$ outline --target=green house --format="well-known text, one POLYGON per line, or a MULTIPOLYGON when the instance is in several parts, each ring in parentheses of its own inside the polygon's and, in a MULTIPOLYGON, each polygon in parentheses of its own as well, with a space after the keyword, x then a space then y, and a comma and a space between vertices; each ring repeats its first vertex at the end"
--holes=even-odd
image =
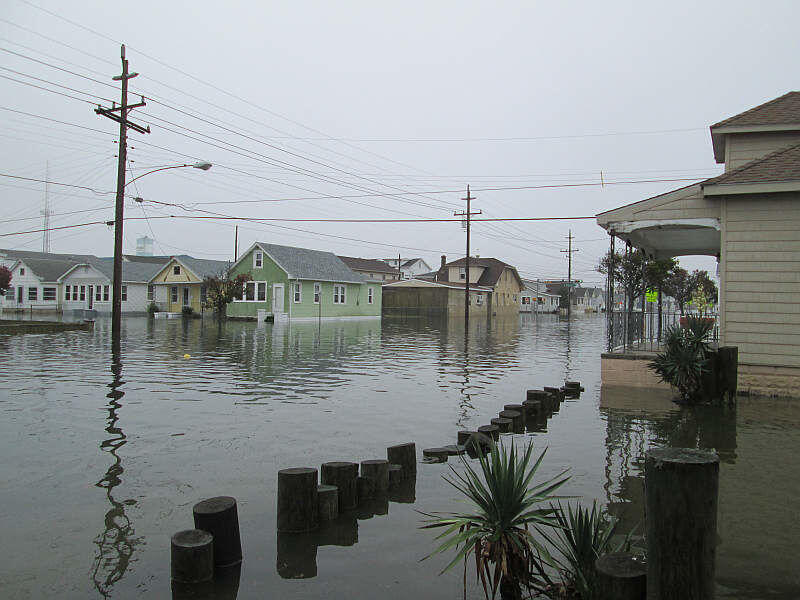
POLYGON ((235 277, 240 274, 249 274, 252 279, 246 283, 242 300, 236 300, 228 305, 227 314, 232 317, 266 318, 270 314, 277 319, 305 320, 347 318, 380 318, 382 303, 381 285, 377 282, 371 283, 353 271, 333 253, 265 243, 257 242, 238 259, 229 270, 229 277, 235 277))

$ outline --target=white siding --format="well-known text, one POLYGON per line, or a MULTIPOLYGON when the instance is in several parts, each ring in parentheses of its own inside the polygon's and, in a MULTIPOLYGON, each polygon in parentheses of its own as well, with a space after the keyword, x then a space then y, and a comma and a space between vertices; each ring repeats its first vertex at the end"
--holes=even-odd
POLYGON ((40 281, 40 280, 27 265, 21 263, 16 265, 11 271, 12 275, 11 286, 2 299, 2 306, 7 309, 29 309, 32 307, 36 310, 56 310, 58 307, 58 290, 56 290, 56 300, 49 302, 43 301, 43 287, 58 287, 52 283, 47 284, 40 281), (36 301, 29 300, 29 289, 36 288, 36 301), (18 303, 18 288, 22 287, 22 301, 18 303), (21 268, 25 271, 25 275, 20 275, 21 268))
POLYGON ((800 234, 800 194, 782 197, 758 196, 724 199, 722 247, 723 261, 721 265, 722 333, 724 344, 739 346, 739 362, 747 364, 782 366, 800 366, 800 234))
POLYGON ((763 157, 770 153, 786 147, 800 143, 800 132, 774 132, 772 133, 762 133, 728 134, 726 139, 725 152, 725 168, 726 172, 741 166, 749 162, 763 157))
POLYGON ((104 274, 89 265, 78 265, 67 276, 63 278, 60 287, 59 296, 62 300, 62 310, 82 310, 92 308, 100 312, 111 312, 111 289, 110 282, 104 274), (74 294, 70 293, 70 299, 66 300, 66 286, 70 286, 71 291, 77 286, 79 291, 82 285, 84 289, 84 300, 80 301, 80 290, 76 300, 72 300, 74 294), (109 285, 109 301, 103 301, 102 288, 109 285), (95 297, 97 286, 101 287, 101 299, 98 303, 95 297), (92 297, 90 302, 89 291, 90 285, 92 289, 92 297))

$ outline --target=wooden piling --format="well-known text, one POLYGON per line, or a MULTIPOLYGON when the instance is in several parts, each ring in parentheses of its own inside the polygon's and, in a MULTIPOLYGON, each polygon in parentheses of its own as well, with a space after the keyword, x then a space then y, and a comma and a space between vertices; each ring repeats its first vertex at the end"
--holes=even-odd
POLYGON ((387 447, 387 458, 390 463, 400 465, 402 468, 403 479, 416 479, 417 466, 416 449, 414 442, 401 444, 387 447))
POLYGON ((186 583, 197 583, 211 580, 214 574, 213 535, 209 532, 197 529, 189 529, 175 533, 171 538, 171 579, 177 582, 186 583))
POLYGON ((481 433, 489 437, 495 441, 499 440, 500 431, 497 425, 484 425, 479 427, 477 433, 481 433))
POLYGON ((647 567, 645 561, 629 553, 612 553, 600 557, 595 563, 597 578, 597 592, 599 600, 645 600, 647 595, 647 567))
POLYGON ((317 533, 291 533, 277 532, 276 554, 276 569, 280 577, 284 579, 304 579, 316 577, 317 573, 317 533))
POLYGON ((524 432, 524 423, 522 413, 518 411, 514 410, 504 410, 499 413, 500 418, 510 419, 512 422, 512 431, 515 433, 520 433, 524 432))
POLYGON ((361 504, 374 497, 376 488, 375 481, 367 477, 361 476, 357 476, 357 487, 358 503, 361 504))
POLYGON ((390 489, 398 485, 402 480, 402 466, 395 464, 390 464, 388 472, 389 478, 389 483, 390 489))
POLYGON ((522 417, 523 430, 524 430, 524 426, 526 422, 526 415, 525 410, 522 404, 504 404, 504 410, 513 411, 519 412, 522 417))
POLYGON ((428 448, 423 450, 423 457, 428 460, 432 462, 446 462, 449 456, 449 452, 447 448, 441 447, 435 447, 433 448, 428 448))
POLYGON ((195 528, 212 533, 214 540, 214 557, 215 567, 227 567, 239 564, 242 560, 242 556, 237 506, 236 500, 232 497, 226 496, 219 496, 196 503, 193 507, 193 513, 195 528))
POLYGON ((714 599, 719 465, 719 457, 715 452, 677 448, 658 448, 647 451, 645 462, 645 501, 647 552, 647 575, 648 595, 661 600, 682 600, 686 598, 697 600, 709 600, 714 599))
POLYGON ((338 489, 338 507, 339 513, 353 509, 357 506, 358 499, 357 492, 357 481, 359 466, 357 463, 344 461, 335 461, 322 464, 321 469, 321 483, 329 485, 335 485, 338 489))
POLYGON ((468 439, 465 445, 466 452, 470 458, 476 458, 488 454, 494 444, 494 440, 486 434, 479 432, 477 432, 468 439))
POLYGON ((277 530, 281 532, 297 532, 310 531, 316 529, 318 525, 318 469, 301 467, 279 470, 278 475, 277 530))
POLYGON ((338 518, 338 489, 336 485, 320 484, 318 488, 319 522, 332 520, 338 518))
POLYGON ((457 432, 457 444, 463 446, 472 433, 476 432, 467 430, 462 430, 457 432))
POLYGON ((513 426, 513 420, 506 418, 495 418, 491 420, 491 424, 497 427, 500 433, 511 433, 513 426))
POLYGON ((361 462, 361 475, 373 480, 375 484, 375 489, 376 493, 386 493, 389 487, 389 461, 384 459, 374 459, 370 460, 365 460, 361 462))

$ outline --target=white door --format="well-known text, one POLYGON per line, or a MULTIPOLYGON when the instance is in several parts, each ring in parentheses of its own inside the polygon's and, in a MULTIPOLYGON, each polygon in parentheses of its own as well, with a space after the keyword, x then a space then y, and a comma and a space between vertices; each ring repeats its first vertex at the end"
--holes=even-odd
POLYGON ((272 309, 273 313, 284 313, 284 284, 273 284, 272 309))

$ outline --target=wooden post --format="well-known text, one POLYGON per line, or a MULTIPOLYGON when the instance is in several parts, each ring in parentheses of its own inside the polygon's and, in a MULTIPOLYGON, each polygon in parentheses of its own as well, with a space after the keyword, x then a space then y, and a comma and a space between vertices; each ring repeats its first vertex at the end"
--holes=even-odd
MULTIPOLYGON (((473 459, 487 454, 491 451, 491 448, 494 444, 494 439, 483 433, 479 432, 472 435, 466 442, 465 447, 468 456, 473 459)), ((497 430, 498 436, 499 438, 499 430, 497 430)))
POLYGON ((374 481, 375 485, 375 492, 381 494, 385 494, 389 487, 389 461, 384 459, 376 459, 372 460, 366 460, 361 462, 361 475, 374 481))
POLYGON ((440 447, 436 447, 432 448, 428 448, 423 450, 423 457, 431 462, 445 462, 448 460, 449 452, 448 448, 440 447))
POLYGON ((278 475, 277 528, 278 532, 301 532, 316 529, 318 525, 318 469, 301 467, 279 470, 278 475))
POLYGON ((416 479, 417 466, 416 449, 415 444, 412 442, 392 446, 387 448, 387 458, 390 463, 394 464, 398 464, 403 468, 403 479, 416 479))
POLYGON ((629 553, 612 553, 603 556, 596 561, 597 585, 598 600, 646 600, 647 591, 647 566, 643 560, 629 553))
POLYGON ((358 464, 353 462, 337 461, 322 464, 321 469, 321 483, 329 485, 335 485, 338 489, 338 507, 339 513, 356 508, 358 500, 357 491, 358 464))
POLYGON ((497 426, 501 434, 502 433, 511 433, 513 426, 513 419, 499 417, 497 418, 491 419, 491 424, 497 426))
POLYGON ((457 432, 457 444, 463 446, 468 438, 475 432, 466 430, 462 430, 457 432))
POLYGON ((373 498, 375 494, 376 488, 375 481, 367 477, 361 476, 357 476, 357 487, 358 503, 362 505, 365 501, 373 498))
POLYGON ((524 408, 522 404, 504 404, 504 410, 520 412, 522 419, 523 430, 524 430, 524 426, 526 422, 526 416, 524 408))
POLYGON ((647 552, 647 575, 648 595, 659 600, 710 600, 714 598, 719 459, 716 453, 693 449, 671 448, 657 448, 647 451, 645 462, 645 501, 647 552))
POLYGON ((317 573, 317 533, 291 533, 277 532, 277 544, 276 569, 280 577, 284 579, 303 579, 316 577, 317 573))
POLYGON ((211 533, 214 538, 214 561, 216 567, 227 567, 238 564, 242 561, 242 556, 238 518, 237 503, 233 497, 221 496, 204 500, 195 504, 193 508, 193 513, 195 528, 211 533))
POLYGON ((487 436, 492 440, 495 441, 499 440, 500 431, 497 425, 484 425, 479 427, 477 433, 481 433, 487 436))
POLYGON ((515 433, 520 433, 524 432, 524 422, 522 413, 518 411, 514 410, 504 410, 499 413, 500 418, 510 419, 512 422, 512 431, 515 433))
POLYGON ((416 500, 416 478, 412 479, 404 479, 399 482, 398 485, 391 489, 389 495, 389 500, 398 503, 409 503, 413 504, 416 500))
POLYGON ((318 486, 319 521, 329 521, 338 518, 338 488, 333 485, 322 484, 318 486))
POLYGON ((388 472, 389 478, 389 482, 390 488, 396 487, 402 480, 402 466, 395 464, 390 464, 388 472))
POLYGON ((177 532, 171 538, 171 577, 173 581, 184 583, 197 583, 211 580, 214 573, 213 534, 197 529, 190 529, 177 532))

